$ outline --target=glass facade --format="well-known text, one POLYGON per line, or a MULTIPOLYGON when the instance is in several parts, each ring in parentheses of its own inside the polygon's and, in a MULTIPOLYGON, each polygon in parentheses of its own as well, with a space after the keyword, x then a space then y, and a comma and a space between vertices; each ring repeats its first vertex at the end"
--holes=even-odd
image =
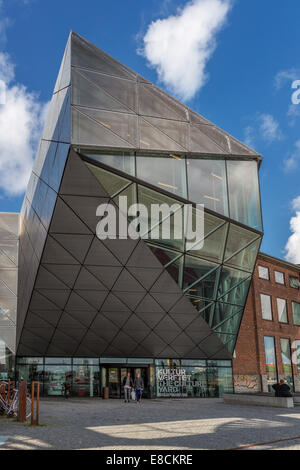
POLYGON ((178 154, 127 154, 115 152, 110 155, 95 150, 93 153, 83 147, 78 147, 78 152, 96 162, 102 163, 129 174, 171 193, 184 198, 196 204, 202 204, 208 209, 237 221, 258 231, 262 231, 262 225, 258 177, 258 161, 235 161, 220 158, 216 159, 202 155, 194 156, 178 154))
POLYGON ((17 357, 45 357, 44 364, 19 362, 20 371, 28 377, 42 375, 44 393, 53 396, 61 394, 65 381, 71 382, 72 393, 77 396, 97 396, 105 382, 114 397, 122 393, 121 381, 127 369, 142 370, 150 396, 157 385, 156 364, 130 363, 128 359, 174 357, 183 376, 181 359, 206 360, 205 365, 185 364, 188 379, 179 393, 197 396, 203 393, 205 377, 208 396, 214 396, 230 387, 231 368, 208 360, 231 360, 262 235, 262 228, 258 173, 261 157, 253 151, 78 35, 71 32, 51 103, 21 213, 17 348, 17 357), (97 229, 105 217, 99 219, 98 207, 115 213, 118 236, 114 231, 101 238, 97 229), (82 358, 116 358, 105 364, 82 358), (200 215, 204 223, 203 234, 197 223, 200 215), (124 206, 124 196, 128 197, 128 212, 124 206), (169 236, 164 236, 166 226, 170 229, 169 236), (189 230, 195 234, 192 241, 189 237, 189 230), (118 357, 127 359, 116 363, 118 357), (158 204, 157 213, 151 210, 158 204), (191 210, 182 210, 187 204, 191 210), (139 216, 134 212, 138 205, 139 216))
POLYGON ((71 396, 80 397, 97 397, 102 395, 103 387, 109 387, 109 398, 123 398, 123 379, 129 371, 133 380, 138 372, 144 380, 144 390, 143 394, 144 398, 165 397, 176 397, 180 398, 189 397, 201 398, 208 397, 221 397, 223 393, 229 393, 233 392, 232 366, 231 361, 217 360, 213 361, 199 360, 158 359, 124 358, 77 358, 60 360, 56 358, 25 358, 19 357, 17 365, 17 380, 22 379, 29 383, 34 380, 41 382, 41 396, 63 396, 66 382, 71 385, 71 396))
POLYGON ((278 382, 277 365, 275 347, 275 342, 274 337, 271 337, 265 336, 264 339, 265 354, 266 368, 267 379, 268 389, 269 392, 273 392, 272 385, 273 385, 278 382))

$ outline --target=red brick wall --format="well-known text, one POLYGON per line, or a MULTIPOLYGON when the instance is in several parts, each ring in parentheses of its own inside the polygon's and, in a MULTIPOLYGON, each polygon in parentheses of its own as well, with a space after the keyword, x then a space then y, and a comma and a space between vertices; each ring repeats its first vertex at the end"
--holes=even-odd
MULTIPOLYGON (((252 282, 235 350, 235 357, 233 361, 233 371, 235 376, 246 375, 250 376, 253 375, 261 376, 266 373, 264 343, 264 336, 273 336, 275 340, 277 364, 279 377, 283 372, 281 356, 280 338, 289 338, 291 343, 296 339, 300 340, 300 327, 294 325, 292 311, 292 301, 300 302, 300 290, 291 288, 289 284, 289 274, 299 278, 299 269, 280 265, 274 261, 267 260, 260 254, 256 265, 252 282), (260 296, 261 292, 271 296, 272 302, 273 321, 263 320, 262 318, 260 296), (288 324, 283 324, 278 321, 277 305, 277 298, 287 299, 288 324), (260 279, 258 275, 258 265, 269 268, 269 280, 260 279), (285 277, 285 285, 281 285, 275 282, 274 270, 283 272, 285 277)), ((298 374, 297 366, 293 365, 294 376, 298 374)))

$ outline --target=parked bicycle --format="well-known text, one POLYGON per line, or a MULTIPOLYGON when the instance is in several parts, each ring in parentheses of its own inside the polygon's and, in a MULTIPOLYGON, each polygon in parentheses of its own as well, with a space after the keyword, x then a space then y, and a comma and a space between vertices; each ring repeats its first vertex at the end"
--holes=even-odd
MULTIPOLYGON (((19 404, 19 391, 16 387, 11 391, 9 391, 8 382, 0 382, 0 408, 3 412, 9 416, 18 416, 19 404)), ((31 416, 31 400, 28 394, 26 400, 26 420, 31 416)))

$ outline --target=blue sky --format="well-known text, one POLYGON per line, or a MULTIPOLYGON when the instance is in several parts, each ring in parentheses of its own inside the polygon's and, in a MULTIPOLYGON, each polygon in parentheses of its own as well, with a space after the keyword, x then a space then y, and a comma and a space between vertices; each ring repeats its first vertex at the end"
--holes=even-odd
POLYGON ((300 33, 299 26, 300 0, 291 0, 285 4, 279 0, 195 0, 191 2, 173 0, 122 1, 104 2, 95 0, 0 0, 0 78, 8 84, 8 105, 0 105, 0 211, 19 211, 23 198, 23 191, 41 130, 41 125, 45 112, 45 105, 50 99, 69 32, 72 29, 152 81, 184 101, 191 107, 219 126, 256 149, 264 158, 260 173, 265 236, 261 250, 278 257, 288 256, 289 260, 300 263, 300 105, 292 105, 292 82, 300 78, 300 62, 299 55, 300 33), (176 46, 177 68, 173 70, 169 60, 176 46), (162 37, 168 39, 165 54, 158 45, 162 37), (198 63, 196 69, 186 65, 198 63), (144 54, 136 53, 144 47, 144 54), (11 151, 9 140, 14 144, 11 151), (293 233, 289 230, 292 221, 293 233), (289 239, 289 248, 284 251, 289 239))

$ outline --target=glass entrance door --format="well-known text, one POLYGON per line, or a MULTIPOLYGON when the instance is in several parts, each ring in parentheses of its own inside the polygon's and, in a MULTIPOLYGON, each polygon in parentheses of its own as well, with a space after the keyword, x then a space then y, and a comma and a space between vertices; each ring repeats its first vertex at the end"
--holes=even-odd
POLYGON ((109 398, 124 398, 123 380, 127 373, 130 372, 133 383, 139 372, 144 382, 143 397, 147 398, 149 394, 148 387, 148 367, 117 367, 107 367, 107 381, 109 389, 109 398))
POLYGON ((108 377, 109 397, 112 398, 120 398, 120 390, 121 392, 120 386, 120 382, 119 367, 111 367, 109 368, 108 369, 108 377))

